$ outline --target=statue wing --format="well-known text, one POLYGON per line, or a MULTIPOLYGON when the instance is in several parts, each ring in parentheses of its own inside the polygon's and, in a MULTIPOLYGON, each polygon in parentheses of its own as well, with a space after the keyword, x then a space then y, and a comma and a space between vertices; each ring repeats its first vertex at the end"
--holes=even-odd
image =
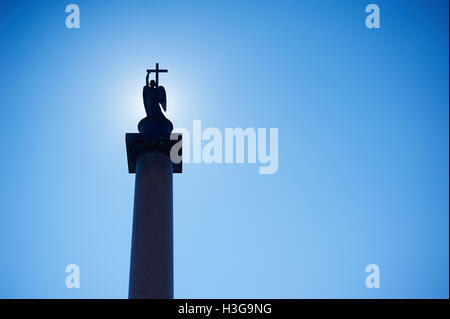
POLYGON ((163 86, 159 86, 158 88, 159 102, 161 105, 164 111, 166 112, 167 107, 166 92, 163 86))

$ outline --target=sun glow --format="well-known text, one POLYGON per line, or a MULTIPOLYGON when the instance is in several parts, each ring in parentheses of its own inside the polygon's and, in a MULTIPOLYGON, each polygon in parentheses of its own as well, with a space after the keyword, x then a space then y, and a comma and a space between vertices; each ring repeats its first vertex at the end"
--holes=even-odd
MULTIPOLYGON (((146 114, 143 102, 142 91, 145 84, 145 73, 140 77, 136 74, 130 74, 120 77, 120 81, 114 83, 111 87, 112 93, 116 96, 114 101, 116 112, 116 120, 118 125, 128 131, 136 131, 138 122, 147 115, 146 114)), ((160 85, 165 86, 167 97, 167 112, 162 111, 166 117, 171 120, 175 128, 183 123, 191 121, 192 114, 194 113, 195 104, 193 102, 195 98, 190 87, 183 84, 187 80, 182 78, 177 78, 169 73, 160 78, 160 85)))

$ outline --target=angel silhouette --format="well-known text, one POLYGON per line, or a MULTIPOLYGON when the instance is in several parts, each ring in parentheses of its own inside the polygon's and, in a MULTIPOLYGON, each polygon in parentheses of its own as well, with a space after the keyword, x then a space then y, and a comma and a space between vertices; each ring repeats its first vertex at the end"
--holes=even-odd
POLYGON ((143 99, 146 113, 148 117, 165 117, 162 112, 160 106, 166 111, 167 104, 166 99, 166 94, 165 90, 163 86, 158 86, 154 80, 149 81, 149 76, 152 70, 147 70, 146 84, 143 88, 143 99))

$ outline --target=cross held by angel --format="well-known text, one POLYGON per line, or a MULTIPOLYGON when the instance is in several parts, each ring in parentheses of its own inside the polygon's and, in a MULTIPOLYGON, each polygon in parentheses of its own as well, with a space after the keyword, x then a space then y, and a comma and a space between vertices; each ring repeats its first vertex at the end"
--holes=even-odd
POLYGON ((159 69, 159 63, 156 63, 156 69, 147 69, 146 84, 143 88, 143 99, 146 113, 148 117, 165 117, 161 110, 161 106, 165 112, 167 107, 166 93, 164 87, 159 85, 159 73, 167 73, 168 70, 159 69), (154 80, 149 81, 149 76, 153 71, 156 75, 156 81, 154 80))

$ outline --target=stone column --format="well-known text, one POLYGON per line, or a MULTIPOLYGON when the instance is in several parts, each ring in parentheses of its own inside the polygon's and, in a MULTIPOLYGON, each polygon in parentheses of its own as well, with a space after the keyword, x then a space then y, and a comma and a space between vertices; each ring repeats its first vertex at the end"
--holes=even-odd
POLYGON ((173 194, 172 173, 181 173, 181 162, 175 165, 170 158, 170 149, 178 140, 170 140, 170 134, 173 127, 171 122, 164 118, 145 118, 139 124, 138 128, 141 133, 126 133, 127 154, 130 174, 136 172, 131 256, 130 271, 129 298, 151 298, 168 299, 173 298, 173 194))

